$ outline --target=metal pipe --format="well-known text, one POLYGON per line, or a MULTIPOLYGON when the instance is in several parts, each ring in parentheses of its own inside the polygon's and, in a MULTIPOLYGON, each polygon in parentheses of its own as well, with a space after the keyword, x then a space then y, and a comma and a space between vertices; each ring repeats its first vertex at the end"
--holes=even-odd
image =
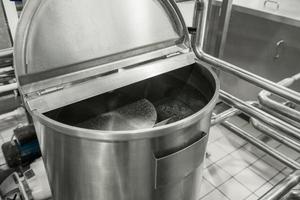
MULTIPOLYGON (((261 106, 258 102, 254 101, 248 101, 249 104, 258 108, 269 114, 278 118, 294 126, 299 129, 300 129, 300 124, 284 116, 283 116, 276 112, 267 108, 261 106)), ((212 117, 211 125, 213 126, 219 123, 220 123, 230 117, 241 114, 242 113, 240 110, 233 108, 231 108, 229 109, 212 117)))
POLYGON ((232 8, 233 0, 223 0, 222 3, 221 7, 220 20, 219 20, 217 36, 216 43, 215 51, 218 58, 222 58, 223 56, 226 42, 228 33, 229 23, 230 21, 232 8))
POLYGON ((0 94, 3 93, 11 91, 18 89, 18 87, 17 83, 11 83, 11 84, 0 86, 0 94))
POLYGON ((9 66, 11 67, 8 67, 0 68, 0 74, 2 74, 6 73, 11 72, 14 70, 13 67, 9 66))
POLYGON ((20 107, 21 108, 18 108, 15 110, 8 113, 7 113, 0 115, 0 123, 2 123, 6 121, 10 120, 14 118, 18 118, 26 115, 26 112, 24 108, 20 107))
POLYGON ((259 198, 259 200, 279 200, 283 197, 289 192, 297 185, 300 183, 300 170, 297 170, 282 181, 277 185, 267 192, 266 194, 259 198))
POLYGON ((15 78, 8 75, 9 76, 2 77, 1 75, 0 78, 0 87, 4 85, 6 85, 10 83, 15 82, 15 78))
POLYGON ((256 107, 257 108, 277 118, 299 129, 300 129, 300 123, 298 123, 295 121, 285 116, 284 116, 277 112, 271 109, 264 107, 256 101, 248 101, 249 104, 256 107))
POLYGON ((251 117, 253 117, 271 126, 284 132, 285 132, 291 136, 300 140, 300 130, 297 128, 273 116, 255 107, 248 103, 244 102, 241 100, 221 90, 220 91, 220 96, 221 100, 225 102, 227 104, 241 110, 243 112, 251 117))
POLYGON ((250 121, 254 128, 255 128, 267 135, 274 139, 278 141, 282 144, 284 144, 289 147, 300 153, 300 143, 276 131, 270 127, 253 118, 251 118, 250 121))
POLYGON ((8 49, 4 49, 0 50, 0 58, 13 56, 13 48, 6 48, 8 49))
POLYGON ((16 82, 15 79, 15 75, 12 67, 6 67, 4 68, 0 68, 0 85, 5 85, 11 83, 16 82))
POLYGON ((268 146, 263 142, 256 138, 250 134, 231 123, 230 123, 226 121, 222 123, 222 125, 234 133, 247 141, 255 146, 261 150, 265 152, 274 158, 280 161, 289 167, 294 170, 296 170, 300 169, 300 164, 292 159, 281 153, 273 148, 268 146))
POLYGON ((211 64, 214 68, 219 69, 237 76, 238 77, 258 86, 271 92, 287 99, 296 103, 300 104, 300 93, 297 92, 277 84, 271 81, 259 76, 245 70, 241 68, 219 59, 212 56, 208 54, 203 51, 203 47, 205 36, 206 26, 207 22, 206 21, 208 13, 208 0, 196 0, 195 4, 193 24, 193 27, 197 27, 197 32, 194 34, 192 34, 191 43, 194 52, 197 58, 211 64))
MULTIPOLYGON (((300 143, 276 131, 270 127, 253 118, 251 118, 250 121, 254 128, 258 129, 258 130, 267 135, 280 142, 281 143, 286 145, 291 148, 300 153, 300 143)), ((224 111, 218 114, 214 114, 212 117, 211 124, 211 126, 213 126, 222 122, 229 118, 240 114, 242 112, 241 111, 235 108, 231 108, 229 109, 224 111)), ((254 105, 254 106, 259 104, 256 102, 249 102, 249 104, 254 105)))
POLYGON ((11 58, 7 57, 9 58, 0 58, 0 69, 2 67, 6 67, 14 65, 13 64, 13 58, 11 58))
POLYGON ((235 108, 231 108, 223 112, 213 116, 212 115, 211 126, 213 126, 220 123, 224 121, 228 118, 232 117, 241 113, 241 111, 235 108))
MULTIPOLYGON (((283 115, 293 119, 294 120, 298 122, 300 122, 300 112, 294 109, 288 107, 268 97, 272 95, 270 92, 264 90, 259 93, 258 97, 260 104, 261 104, 266 107, 276 111, 283 115)), ((295 82, 300 79, 300 73, 297 74, 289 78, 287 78, 277 83, 280 85, 287 87, 291 85, 295 82)))
POLYGON ((6 48, 8 49, 4 49, 0 50, 0 67, 3 67, 12 66, 13 60, 13 48, 6 48))
POLYGON ((298 128, 299 130, 300 128, 300 123, 299 123, 296 121, 284 115, 282 115, 278 112, 272 109, 265 107, 260 104, 256 103, 257 104, 253 105, 268 113, 275 117, 276 117, 298 128))

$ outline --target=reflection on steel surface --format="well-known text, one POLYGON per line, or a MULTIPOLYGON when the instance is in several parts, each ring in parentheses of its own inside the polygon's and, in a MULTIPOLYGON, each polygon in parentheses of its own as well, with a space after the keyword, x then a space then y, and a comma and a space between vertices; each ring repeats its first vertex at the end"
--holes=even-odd
POLYGON ((203 47, 205 38, 205 29, 207 22, 208 4, 209 0, 197 0, 195 4, 194 18, 193 22, 193 26, 197 28, 197 33, 192 35, 192 46, 196 57, 212 65, 212 67, 219 69, 237 76, 240 78, 245 80, 258 86, 263 88, 276 94, 292 101, 300 104, 300 93, 282 86, 264 78, 249 72, 229 63, 214 57, 208 54, 203 51, 203 47))

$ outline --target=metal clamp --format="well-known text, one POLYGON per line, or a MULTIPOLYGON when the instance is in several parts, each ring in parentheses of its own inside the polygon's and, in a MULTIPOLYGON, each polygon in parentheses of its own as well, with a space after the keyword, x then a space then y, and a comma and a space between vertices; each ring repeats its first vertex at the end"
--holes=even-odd
POLYGON ((166 156, 160 158, 156 158, 156 172, 155 189, 166 185, 170 183, 174 183, 178 182, 186 177, 197 169, 203 162, 205 155, 205 151, 208 139, 208 133, 203 133, 204 134, 200 139, 193 143, 189 145, 183 149, 166 156))
POLYGON ((276 7, 278 11, 280 7, 280 6, 279 2, 278 2, 274 0, 265 0, 264 3, 264 8, 265 6, 266 8, 268 3, 272 4, 276 4, 276 7))

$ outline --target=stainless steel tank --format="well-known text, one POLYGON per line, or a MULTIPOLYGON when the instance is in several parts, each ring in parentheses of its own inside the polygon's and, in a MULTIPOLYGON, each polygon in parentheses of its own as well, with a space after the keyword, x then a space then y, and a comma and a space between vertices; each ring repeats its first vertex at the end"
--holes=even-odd
POLYGON ((32 0, 27 2, 19 24, 15 41, 14 62, 20 90, 26 107, 33 117, 54 200, 196 200, 200 198, 199 194, 203 163, 209 130, 211 113, 218 97, 219 83, 214 73, 208 68, 196 62, 189 43, 189 37, 182 17, 173 1, 147 0, 89 0, 85 1, 75 0, 70 1, 52 0, 32 0), (168 124, 145 129, 121 131, 107 131, 81 128, 76 124, 109 109, 114 94, 124 94, 118 100, 122 105, 137 99, 147 98, 153 104, 172 95, 180 94, 181 88, 192 88, 195 99, 203 101, 202 105, 193 105, 194 112, 182 119, 168 124))

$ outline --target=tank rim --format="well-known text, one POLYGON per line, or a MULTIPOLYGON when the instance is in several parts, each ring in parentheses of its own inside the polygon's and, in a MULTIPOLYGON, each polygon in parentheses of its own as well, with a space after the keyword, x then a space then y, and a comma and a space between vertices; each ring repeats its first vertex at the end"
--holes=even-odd
MULTIPOLYGON (((195 123, 200 120, 204 116, 209 114, 215 105, 218 99, 219 95, 220 86, 220 82, 217 76, 213 70, 196 62, 198 66, 208 71, 215 85, 215 90, 213 95, 207 104, 200 110, 192 115, 185 118, 179 121, 169 124, 162 126, 144 129, 125 131, 107 131, 88 129, 78 127, 65 124, 57 121, 48 117, 43 114, 36 111, 32 111, 32 117, 33 115, 35 125, 37 125, 36 121, 49 128, 56 130, 58 134, 61 134, 73 137, 85 139, 105 141, 124 141, 146 139, 164 136, 171 133, 189 126, 195 123)), ((36 131, 39 132, 39 130, 36 131)))

